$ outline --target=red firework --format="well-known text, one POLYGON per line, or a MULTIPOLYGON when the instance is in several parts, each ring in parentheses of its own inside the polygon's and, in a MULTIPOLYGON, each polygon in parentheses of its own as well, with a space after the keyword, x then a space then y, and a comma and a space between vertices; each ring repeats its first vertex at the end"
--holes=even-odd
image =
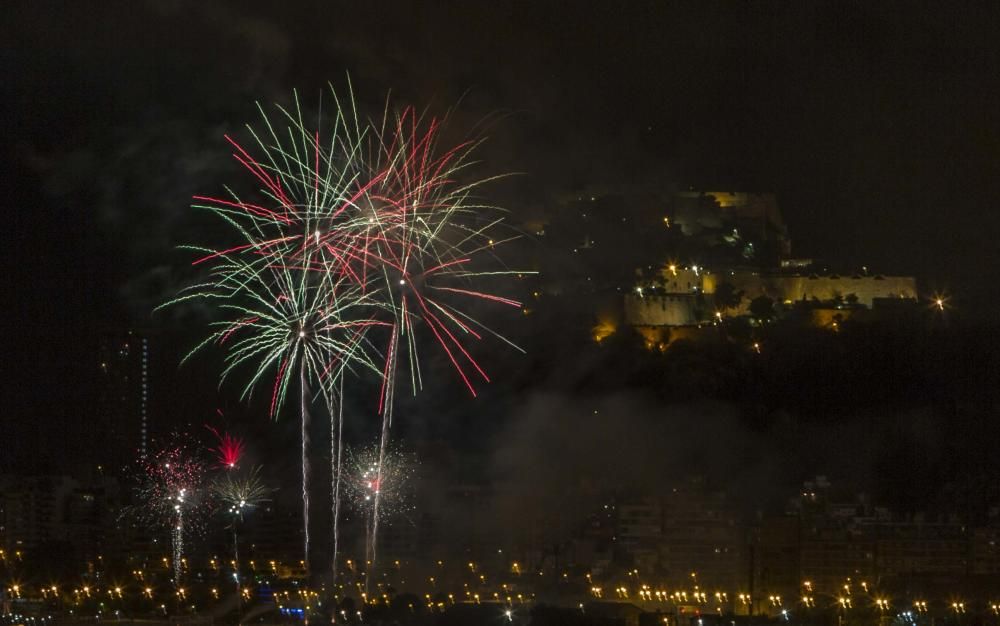
POLYGON ((245 451, 245 445, 243 440, 228 433, 221 433, 216 429, 206 424, 206 428, 210 430, 215 436, 219 444, 211 449, 217 457, 219 467, 229 469, 233 469, 237 466, 245 451))

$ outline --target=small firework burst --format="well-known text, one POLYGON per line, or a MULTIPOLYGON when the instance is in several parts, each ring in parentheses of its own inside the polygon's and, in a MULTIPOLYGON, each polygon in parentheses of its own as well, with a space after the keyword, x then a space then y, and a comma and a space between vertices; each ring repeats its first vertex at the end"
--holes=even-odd
POLYGON ((404 514, 412 509, 411 500, 411 482, 414 472, 414 461, 407 455, 391 447, 385 451, 382 459, 381 472, 379 465, 380 449, 378 445, 372 445, 367 447, 348 450, 345 480, 345 489, 347 497, 356 511, 362 513, 366 519, 371 519, 375 512, 375 498, 380 500, 378 514, 381 520, 404 514))
POLYGON ((219 501, 219 510, 230 519, 229 528, 232 532, 233 544, 233 576, 239 598, 241 579, 238 529, 246 514, 269 500, 270 489, 264 485, 259 476, 260 468, 256 467, 245 473, 224 471, 212 485, 212 491, 219 501))
POLYGON ((235 474, 231 472, 224 473, 213 483, 212 490, 220 505, 220 510, 229 515, 234 516, 234 521, 242 520, 242 516, 269 500, 270 489, 264 485, 259 475, 260 467, 256 467, 245 474, 235 474))
POLYGON ((235 469, 243 455, 245 450, 245 444, 242 438, 234 436, 227 432, 220 433, 219 431, 211 426, 206 425, 206 428, 211 431, 217 440, 217 445, 211 449, 215 454, 219 468, 231 469, 235 469))
POLYGON ((212 508, 212 498, 207 486, 207 464, 197 453, 197 449, 182 438, 175 436, 172 442, 140 460, 137 474, 136 505, 127 510, 136 521, 156 530, 169 531, 171 538, 175 584, 179 583, 182 577, 185 545, 194 537, 203 533, 212 508))

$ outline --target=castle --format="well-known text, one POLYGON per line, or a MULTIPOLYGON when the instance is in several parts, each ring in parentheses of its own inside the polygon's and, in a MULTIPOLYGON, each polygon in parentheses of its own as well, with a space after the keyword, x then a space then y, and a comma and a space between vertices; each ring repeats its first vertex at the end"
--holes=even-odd
POLYGON ((677 194, 671 212, 664 220, 670 227, 680 229, 685 239, 692 240, 708 260, 706 266, 671 263, 650 273, 640 273, 634 288, 624 299, 624 319, 627 324, 637 327, 677 327, 698 325, 749 313, 751 301, 764 296, 778 307, 800 304, 815 308, 874 308, 903 301, 915 302, 917 298, 916 280, 911 276, 887 276, 862 272, 843 275, 821 271, 811 260, 790 258, 790 239, 773 194, 757 194, 742 192, 689 192, 677 194))

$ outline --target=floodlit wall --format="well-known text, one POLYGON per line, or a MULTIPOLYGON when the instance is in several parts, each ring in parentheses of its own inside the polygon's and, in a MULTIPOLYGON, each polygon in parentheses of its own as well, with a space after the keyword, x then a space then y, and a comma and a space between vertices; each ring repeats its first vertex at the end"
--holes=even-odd
MULTIPOLYGON (((778 304, 817 300, 828 303, 839 297, 846 299, 851 293, 857 297, 857 304, 872 309, 875 299, 917 299, 916 279, 908 276, 832 276, 764 275, 748 270, 717 273, 704 271, 696 273, 688 269, 677 268, 676 272, 663 271, 660 287, 668 293, 647 292, 641 295, 634 293, 624 296, 625 323, 634 326, 685 326, 705 322, 715 313, 712 297, 720 283, 728 283, 743 294, 739 307, 721 312, 727 316, 747 314, 752 299, 766 295, 778 304), (698 290, 705 294, 705 302, 700 302, 701 295, 693 291, 698 290)), ((817 319, 819 325, 828 325, 830 321, 817 319)))
POLYGON ((793 302, 804 300, 832 301, 838 296, 845 298, 851 293, 858 297, 858 304, 871 308, 875 298, 917 298, 915 278, 906 276, 867 276, 853 277, 823 276, 815 277, 805 276, 759 275, 747 272, 738 272, 734 275, 717 277, 717 282, 729 282, 738 290, 744 290, 744 308, 752 298, 764 295, 778 302, 793 302))
POLYGON ((626 323, 633 326, 679 326, 695 324, 700 321, 697 314, 698 307, 695 296, 679 294, 651 295, 641 296, 634 294, 625 295, 624 311, 626 323))

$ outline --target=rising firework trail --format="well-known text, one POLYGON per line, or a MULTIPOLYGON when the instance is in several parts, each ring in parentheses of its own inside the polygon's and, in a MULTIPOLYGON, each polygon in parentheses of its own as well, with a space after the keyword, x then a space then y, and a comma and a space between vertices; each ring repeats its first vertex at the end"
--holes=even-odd
POLYGON ((330 416, 331 432, 331 478, 332 534, 332 583, 336 586, 338 571, 339 541, 339 528, 341 497, 341 490, 343 459, 343 420, 344 392, 343 387, 344 377, 340 376, 338 382, 336 396, 336 417, 332 412, 330 416))
POLYGON ((222 380, 240 368, 250 373, 242 394, 247 397, 269 377, 270 394, 269 413, 276 419, 292 387, 298 386, 302 441, 303 559, 309 565, 309 424, 312 404, 318 397, 330 404, 329 382, 356 368, 379 371, 365 350, 365 330, 371 325, 364 291, 343 268, 343 261, 331 255, 319 242, 336 234, 321 229, 346 229, 335 217, 350 200, 352 180, 350 161, 357 149, 343 142, 344 122, 338 114, 327 149, 321 149, 319 132, 307 131, 297 101, 294 113, 279 107, 285 126, 281 134, 265 115, 263 133, 247 127, 256 145, 256 158, 236 140, 226 137, 234 150, 233 156, 261 186, 256 200, 246 202, 230 189, 226 198, 196 196, 196 208, 207 210, 224 220, 238 234, 239 244, 221 248, 186 247, 199 253, 192 265, 207 268, 208 279, 192 286, 165 306, 198 299, 214 305, 227 319, 214 323, 216 330, 187 356, 212 344, 224 347, 227 361, 222 380))
MULTIPOLYGON (((276 418, 293 386, 299 388, 305 560, 309 562, 309 419, 316 400, 322 400, 331 419, 334 535, 338 524, 343 412, 342 382, 348 373, 368 372, 381 378, 377 412, 381 419, 378 472, 385 462, 400 372, 407 372, 412 394, 424 387, 416 332, 423 329, 444 354, 469 392, 475 397, 477 380, 490 381, 484 367, 473 357, 474 345, 489 335, 517 347, 476 318, 467 305, 478 302, 521 308, 518 300, 492 293, 482 282, 521 273, 497 265, 496 248, 513 238, 497 235, 503 221, 497 210, 475 199, 480 187, 496 177, 467 181, 478 138, 444 150, 438 146, 442 120, 421 116, 412 108, 391 114, 388 100, 381 121, 362 123, 351 96, 343 98, 333 91, 334 113, 325 128, 306 126, 296 96, 294 109, 280 108, 277 123, 262 113, 261 132, 249 127, 250 149, 227 135, 235 159, 259 187, 253 198, 244 199, 228 188, 225 197, 196 196, 196 207, 211 212, 231 226, 238 239, 218 247, 189 247, 199 255, 192 263, 208 275, 167 305, 199 299, 212 305, 226 318, 215 323, 215 331, 191 353, 213 344, 227 350, 223 381, 236 370, 248 371, 244 397, 268 380, 271 416, 276 418)), ((377 537, 382 493, 374 494, 371 535, 377 537)))
POLYGON ((173 577, 174 585, 180 585, 183 574, 185 547, 190 539, 204 531, 205 523, 212 507, 212 498, 206 487, 207 466, 192 446, 175 437, 175 442, 140 460, 136 495, 138 504, 127 511, 138 522, 150 527, 169 531, 171 537, 173 577))
POLYGON ((242 604, 238 534, 239 527, 243 522, 246 515, 262 504, 268 501, 271 490, 265 486, 259 476, 259 468, 255 467, 247 473, 237 474, 228 471, 221 475, 212 485, 212 490, 221 506, 221 511, 230 521, 230 526, 233 536, 233 555, 234 570, 233 574, 237 596, 237 602, 242 604))
MULTIPOLYGON (((473 164, 472 155, 480 141, 466 141, 446 150, 438 148, 442 121, 422 118, 410 107, 397 116, 386 115, 368 136, 369 172, 360 178, 369 181, 355 203, 362 229, 357 238, 365 243, 353 274, 360 275, 367 294, 380 305, 374 315, 388 331, 383 346, 382 384, 377 409, 382 418, 377 473, 384 469, 400 370, 408 371, 411 391, 414 395, 424 386, 418 351, 417 328, 427 329, 470 393, 476 396, 476 378, 489 383, 487 372, 472 355, 472 345, 488 334, 520 349, 468 313, 467 304, 476 301, 520 308, 522 303, 490 292, 477 284, 489 278, 524 274, 497 265, 496 248, 515 237, 501 237, 502 218, 496 209, 478 202, 473 194, 493 177, 461 184, 473 164)), ((370 550, 373 570, 377 559, 377 539, 383 495, 377 490, 373 495, 370 550)))
POLYGON ((374 557, 377 537, 374 533, 377 528, 373 518, 378 515, 383 523, 394 517, 398 517, 413 509, 411 491, 415 463, 410 456, 404 454, 391 445, 382 450, 381 438, 372 446, 349 449, 346 456, 345 494, 352 509, 366 521, 365 550, 367 563, 374 557))

